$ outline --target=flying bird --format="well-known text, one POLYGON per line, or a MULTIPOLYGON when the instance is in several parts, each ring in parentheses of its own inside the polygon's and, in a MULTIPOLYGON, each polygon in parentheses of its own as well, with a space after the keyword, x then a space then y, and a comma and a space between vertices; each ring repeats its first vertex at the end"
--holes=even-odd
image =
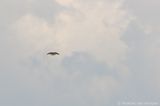
POLYGON ((53 55, 51 56, 58 55, 60 54, 57 52, 50 52, 46 54, 49 55, 53 55))

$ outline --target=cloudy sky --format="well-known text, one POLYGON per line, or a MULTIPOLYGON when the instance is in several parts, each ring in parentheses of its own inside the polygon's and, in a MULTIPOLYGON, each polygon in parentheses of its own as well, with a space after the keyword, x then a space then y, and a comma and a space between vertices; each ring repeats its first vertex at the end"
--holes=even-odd
POLYGON ((160 16, 159 12, 160 8, 160 0, 13 0, 0 0, 0 67, 0 105, 3 106, 116 106, 120 105, 125 106, 132 105, 126 103, 132 103, 136 104, 141 103, 148 106, 153 105, 160 105, 160 22, 160 16), (47 56, 46 53, 50 51, 56 51, 61 54, 58 56, 47 56))

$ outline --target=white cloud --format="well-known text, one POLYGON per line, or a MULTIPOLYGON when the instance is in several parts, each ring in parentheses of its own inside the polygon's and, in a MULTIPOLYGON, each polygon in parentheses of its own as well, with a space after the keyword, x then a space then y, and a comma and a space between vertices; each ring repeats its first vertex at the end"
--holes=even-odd
POLYGON ((128 94, 132 97, 132 95, 134 95, 134 98, 136 100, 135 98, 143 100, 148 100, 148 98, 150 98, 149 100, 154 101, 155 101, 158 99, 159 95, 159 74, 160 76, 158 69, 159 71, 159 31, 156 31, 154 28, 153 30, 146 33, 144 30, 145 29, 144 26, 139 25, 139 23, 137 26, 137 20, 134 20, 130 26, 130 28, 129 26, 125 35, 123 36, 127 38, 126 40, 125 40, 129 47, 130 51, 128 54, 128 59, 127 63, 131 74, 129 82, 127 85, 128 86, 132 86, 127 89, 130 91, 127 93, 125 92, 126 96, 128 94), (135 92, 137 93, 139 93, 135 95, 129 93, 135 91, 131 88, 135 86, 139 85, 140 85, 135 92), (131 85, 129 84, 130 82, 131 84, 131 85))
POLYGON ((151 81, 148 82, 153 86, 156 91, 160 93, 159 91, 160 87, 159 80, 160 82, 160 71, 159 73, 160 65, 159 67, 160 57, 159 59, 160 55, 160 47, 159 49, 160 45, 160 38, 158 33, 160 33, 159 32, 155 33, 151 33, 147 39, 146 37, 146 43, 147 43, 145 47, 146 48, 145 51, 145 58, 149 61, 150 65, 149 63, 150 69, 149 69, 151 72, 151 81), (153 34, 155 35, 152 35, 153 34))
POLYGON ((54 0, 57 2, 62 5, 67 5, 73 2, 74 1, 76 0, 54 0))
POLYGON ((111 97, 109 96, 113 95, 113 91, 116 91, 117 87, 119 90, 119 84, 113 77, 109 76, 103 76, 99 77, 94 77, 90 83, 89 91, 88 91, 90 94, 91 95, 97 99, 101 101, 104 101, 101 99, 106 99, 104 100, 108 99, 106 97, 106 95, 108 95, 107 97, 111 97), (109 92, 106 92, 107 91, 109 92))
MULTIPOLYGON (((126 1, 134 11, 132 14, 135 18, 135 21, 132 21, 137 29, 132 28, 127 29, 131 19, 128 12, 122 8, 124 2, 117 0, 53 0, 41 1, 36 0, 28 2, 21 2, 17 0, 14 5, 13 1, 8 5, 9 2, 4 2, 6 11, 1 10, 4 22, 2 22, 2 27, 5 23, 5 27, 1 34, 2 35, 8 35, 1 38, 1 65, 0 70, 1 80, 0 93, 2 94, 0 97, 4 102, 9 101, 14 104, 24 105, 27 102, 34 106, 63 105, 74 105, 86 106, 90 105, 101 106, 110 102, 111 97, 118 98, 116 93, 119 92, 122 99, 127 95, 137 97, 141 99, 143 94, 150 96, 154 89, 158 96, 160 86, 159 83, 160 79, 159 66, 159 32, 158 17, 155 11, 157 10, 158 1, 152 4, 150 1, 140 0, 140 2, 134 1, 126 1), (50 51, 53 50, 60 52, 61 56, 50 57, 46 56, 46 52, 50 51), (23 8, 22 10, 17 6, 19 2, 23 8), (10 12, 13 8, 13 14, 4 15, 10 12), (127 33, 127 35, 123 35, 126 30, 131 32, 127 33), (121 39, 127 36, 127 38, 125 42, 121 39), (157 8, 147 8, 148 5, 157 8), (150 90, 146 89, 146 88, 154 87, 150 90), (147 13, 143 13, 146 9, 147 13), (153 16, 149 16, 152 12, 153 16), (155 23, 151 23, 153 19, 155 23), (20 104, 19 101, 23 101, 20 104), (116 96, 113 97, 114 93, 116 96)), ((113 103, 117 102, 115 99, 113 103)))
POLYGON ((99 2, 95 1, 94 1, 90 7, 88 3, 76 3, 72 6, 75 8, 76 13, 66 12, 61 13, 57 18, 57 22, 55 27, 59 27, 59 29, 56 33, 59 38, 58 39, 63 48, 67 49, 66 50, 65 52, 78 51, 88 52, 99 60, 101 61, 105 61, 108 65, 113 66, 118 63, 122 61, 125 57, 125 53, 127 52, 127 45, 122 41, 121 40, 122 35, 126 28, 129 20, 128 21, 127 15, 124 10, 121 10, 119 6, 117 8, 117 4, 100 1, 99 2))
MULTIPOLYGON (((95 100, 98 104, 102 102, 108 101, 109 96, 113 94, 119 87, 122 82, 117 80, 111 75, 96 75, 85 74, 91 69, 86 67, 88 67, 89 63, 85 66, 81 66, 80 69, 74 68, 75 73, 71 74, 61 63, 63 62, 66 57, 72 58, 75 52, 84 53, 90 56, 95 59, 97 63, 105 63, 105 67, 109 67, 107 71, 111 68, 118 70, 118 74, 123 77, 128 77, 128 69, 124 62, 125 60, 128 48, 126 44, 121 40, 122 36, 125 31, 127 26, 130 21, 130 18, 125 10, 121 8, 122 6, 122 2, 115 2, 103 0, 97 1, 71 1, 73 0, 65 1, 56 1, 63 6, 72 6, 67 10, 59 11, 59 13, 54 16, 54 20, 53 24, 48 23, 48 21, 41 18, 33 14, 27 14, 22 16, 13 24, 11 28, 15 35, 13 38, 16 42, 18 54, 24 65, 26 64, 30 64, 30 69, 39 75, 44 74, 48 82, 48 88, 53 90, 50 96, 55 100, 57 98, 53 96, 54 93, 59 94, 58 98, 65 99, 61 101, 65 101, 71 99, 71 98, 75 100, 84 96, 91 99, 95 100), (59 57, 55 57, 54 60, 44 56, 49 50, 59 51, 61 55, 59 57), (64 94, 71 97, 67 99, 64 94), (80 82, 80 85, 77 85, 77 82, 80 82), (57 86, 57 88, 53 88, 53 86, 57 86), (86 79, 83 78, 87 75, 86 79), (27 59, 31 59, 26 62, 27 59), (64 86, 67 89, 63 89, 64 86), (72 5, 68 4, 72 3, 72 5), (33 61, 33 63, 29 62, 33 61), (47 71, 49 74, 48 76, 47 71)), ((72 67, 73 67, 77 64, 75 62, 72 67)), ((79 64, 84 63, 81 60, 79 64)), ((43 94, 47 88, 43 88, 44 90, 43 94)), ((25 66, 26 69, 29 66, 25 66)), ((86 102, 90 99, 86 99, 86 102)), ((95 70, 98 71, 99 69, 95 70)), ((84 59, 87 60, 87 58, 84 59)))
POLYGON ((125 56, 127 52, 127 46, 121 39, 122 35, 126 28, 130 19, 129 19, 125 10, 121 9, 121 3, 118 2, 116 3, 109 2, 101 0, 102 1, 84 2, 74 1, 74 4, 71 6, 75 8, 74 9, 73 11, 63 11, 57 15, 54 23, 53 26, 49 26, 45 21, 41 20, 37 17, 33 16, 29 16, 27 15, 23 17, 16 23, 17 33, 24 36, 19 36, 21 37, 25 37, 26 42, 32 47, 36 46, 35 49, 41 49, 41 46, 45 47, 47 43, 52 41, 53 48, 58 49, 57 48, 61 51, 63 55, 66 54, 70 54, 75 51, 86 52, 92 55, 100 61, 102 61, 106 62, 109 66, 113 66, 122 62, 125 58, 125 56))
POLYGON ((137 22, 136 22, 139 26, 140 27, 143 29, 146 34, 152 33, 153 32, 158 31, 160 26, 158 20, 159 22, 160 15, 158 13, 159 8, 160 10, 159 4, 160 6, 160 1, 158 0, 151 1, 149 0, 133 0, 135 1, 130 0, 126 0, 125 3, 125 4, 127 8, 131 15, 132 14, 134 16, 137 22))

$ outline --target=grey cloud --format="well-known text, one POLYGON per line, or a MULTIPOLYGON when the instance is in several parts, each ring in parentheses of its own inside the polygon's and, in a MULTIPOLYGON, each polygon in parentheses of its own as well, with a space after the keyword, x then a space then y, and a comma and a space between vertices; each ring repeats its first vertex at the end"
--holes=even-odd
MULTIPOLYGON (((37 0, 35 3, 27 1, 26 2, 18 1, 7 3, 8 1, 1 3, 4 4, 3 10, 3 15, 2 19, 4 19, 2 26, 4 25, 2 35, 0 40, 2 45, 0 45, 2 49, 1 50, 0 73, 1 77, 0 86, 0 90, 1 96, 0 105, 7 106, 20 106, 24 105, 39 106, 54 106, 52 105, 61 106, 67 105, 72 106, 84 106, 93 105, 91 106, 104 105, 110 99, 109 96, 114 94, 114 92, 119 88, 119 83, 111 71, 113 71, 107 67, 105 63, 99 63, 93 58, 88 55, 82 52, 76 53, 69 57, 64 56, 64 59, 62 59, 62 63, 55 61, 59 59, 46 57, 46 53, 42 52, 45 46, 40 46, 38 45, 43 45, 42 42, 38 42, 39 34, 41 29, 41 25, 43 26, 43 22, 35 26, 40 28, 36 33, 27 33, 32 27, 36 19, 40 19, 35 22, 41 22, 41 19, 48 24, 51 21, 55 14, 55 12, 58 7, 48 7, 52 2, 48 0, 47 2, 41 1, 39 5, 37 0), (31 14, 35 19, 31 19, 31 23, 29 16, 29 21, 31 26, 25 27, 28 23, 28 19, 25 24, 25 19, 21 21, 25 28, 14 26, 19 29, 18 30, 22 31, 21 28, 26 32, 18 34, 12 28, 13 23, 17 21, 27 14, 31 14), (39 47, 42 47, 35 50, 32 44, 33 43, 39 47), (79 74, 73 74, 75 70, 79 74), (32 35, 37 35, 33 41, 34 36, 32 35), (48 12, 54 13, 50 15, 48 12)), ((44 34, 47 35, 44 30, 44 32, 40 37, 44 34)), ((52 35, 53 33, 48 34, 52 35)), ((87 27, 90 28, 90 26, 87 27)))
MULTIPOLYGON (((155 85, 153 85, 154 73, 157 71, 152 68, 155 67, 155 66, 157 59, 156 59, 152 57, 150 58, 149 59, 147 54, 151 51, 150 46, 151 45, 158 39, 156 35, 157 34, 150 36, 152 35, 145 34, 143 30, 139 28, 137 24, 133 21, 129 26, 126 32, 123 37, 123 38, 128 45, 130 49, 128 54, 127 61, 128 66, 130 71, 131 71, 132 75, 129 80, 126 86, 123 96, 127 95, 135 101, 157 101, 158 97, 159 94, 156 94, 154 88, 158 89, 159 88, 155 85), (153 64, 153 61, 155 61, 155 64, 153 64)), ((152 34, 154 34, 153 32, 152 34)), ((156 56, 158 56, 157 54, 156 56)))
MULTIPOLYGON (((47 105, 48 106, 54 105, 59 106, 68 105, 72 106, 76 105, 80 106, 85 105, 89 105, 96 106, 96 104, 92 104, 96 97, 91 96, 88 92, 88 88, 92 82, 93 77, 105 76, 104 72, 107 76, 111 76, 114 78, 112 75, 105 72, 107 70, 105 64, 100 64, 95 61, 88 55, 84 53, 76 53, 69 57, 64 58, 61 64, 55 64, 57 59, 52 57, 48 57, 45 53, 41 55, 39 52, 34 54, 30 57, 23 58, 21 54, 20 50, 16 45, 20 43, 12 44, 15 39, 8 39, 6 38, 5 42, 2 44, 6 47, 1 49, 4 53, 4 57, 0 56, 6 61, 1 61, 0 76, 1 74, 0 81, 1 86, 0 90, 1 96, 0 105, 9 106, 18 106, 22 105, 41 106, 47 105), (71 75, 73 71, 80 71, 78 72, 82 73, 80 77, 75 78, 71 75), (57 72, 65 72, 65 75, 57 74, 57 72), (56 67, 61 67, 61 65, 65 68, 64 69, 60 69, 56 67), (99 72, 99 70, 102 71, 103 72, 99 72)), ((105 101, 102 100, 104 105, 107 99, 104 96, 105 101)), ((111 88, 111 85, 108 85, 107 88, 111 88)), ((96 103, 99 104, 101 103, 96 103)))
POLYGON ((0 7, 1 7, 0 11, 1 15, 0 13, 1 21, 1 27, 8 27, 9 23, 10 24, 19 18, 19 17, 27 12, 27 4, 29 4, 25 1, 21 1, 19 0, 13 1, 3 0, 1 1, 0 2, 0 7))
MULTIPOLYGON (((29 29, 24 32, 19 34, 20 38, 21 39, 17 40, 17 34, 11 29, 11 24, 21 17, 25 16, 26 14, 30 14, 41 19, 45 22, 49 23, 53 21, 52 19, 61 11, 65 11, 66 7, 61 6, 55 2, 50 0, 45 1, 39 0, 41 1, 36 0, 32 2, 15 0, 17 1, 1 1, 1 25, 2 28, 0 34, 1 49, 0 62, 0 105, 7 106, 54 106, 93 106, 115 106, 118 101, 158 101, 159 95, 159 87, 157 86, 159 82, 159 58, 158 60, 159 55, 155 53, 149 55, 148 52, 153 50, 158 53, 159 41, 159 32, 153 32, 149 35, 145 34, 143 30, 138 27, 136 22, 134 21, 130 24, 120 39, 128 47, 129 51, 127 54, 124 64, 128 67, 131 74, 129 78, 124 81, 120 73, 121 69, 111 69, 103 62, 99 62, 87 52, 74 52, 69 56, 65 55, 61 60, 57 57, 47 57, 46 52, 47 50, 43 48, 33 49, 33 48, 29 40, 33 38, 31 35, 28 39, 23 39, 23 33, 27 38, 29 29), (24 52, 26 48, 30 52, 28 53, 24 52), (23 43, 27 41, 27 44, 23 43), (156 79, 154 76, 156 73, 156 79)), ((149 3, 145 5, 145 1, 140 0, 140 1, 126 1, 130 12, 134 13, 138 17, 146 23, 152 23, 151 20, 158 20, 158 16, 155 11, 159 8, 154 6, 158 5, 158 1, 154 4, 149 3), (145 9, 147 9, 146 5, 154 5, 148 10, 152 11, 149 13, 144 13, 145 9), (139 6, 136 5, 139 2, 139 6)), ((39 36, 33 41, 37 46, 39 36)), ((43 33, 41 36, 49 34, 49 38, 53 34, 43 33)), ((31 20, 32 26, 35 20, 31 20)), ((41 26, 41 23, 35 26, 36 27, 41 26)), ((39 29, 37 35, 42 32, 39 29)), ((104 39, 104 43, 99 43, 104 45, 106 41, 104 39)), ((93 47, 92 43, 89 47, 93 47)), ((26 28, 32 27, 30 25, 26 28)), ((54 42, 53 45, 49 45, 54 47, 54 42)), ((28 21, 24 24, 26 25, 28 21)), ((97 42, 96 36, 95 38, 97 42)))
POLYGON ((63 10, 62 6, 58 5, 54 0, 44 0, 46 1, 40 0, 16 0, 12 1, 6 0, 2 0, 1 2, 0 0, 1 11, 0 9, 1 15, 0 13, 1 19, 1 28, 3 27, 7 27, 18 19, 24 15, 28 14, 32 14, 45 20, 46 21, 48 21, 48 23, 52 23, 54 19, 54 15, 56 15, 58 11, 63 10))
POLYGON ((83 73, 84 73, 88 76, 90 74, 95 73, 95 75, 105 75, 107 71, 106 65, 103 63, 97 63, 97 61, 89 55, 86 54, 88 53, 83 53, 79 52, 78 54, 78 52, 74 52, 72 56, 68 57, 65 57, 63 61, 62 60, 62 64, 68 71, 70 70, 72 74, 73 72, 77 70, 78 72, 78 70, 83 73), (97 67, 94 67, 95 66, 97 67), (89 74, 86 74, 87 73, 89 74))
POLYGON ((159 16, 159 11, 160 7, 159 9, 160 1, 158 0, 152 0, 154 1, 146 0, 126 0, 125 3, 125 5, 131 14, 135 15, 140 21, 141 23, 146 25, 146 24, 159 26, 159 23, 156 22, 159 21, 160 15, 159 16))
POLYGON ((58 4, 53 0, 44 0, 46 1, 42 0, 34 0, 34 1, 30 3, 29 8, 29 13, 30 13, 38 17, 43 19, 48 22, 48 23, 53 24, 54 18, 54 16, 58 14, 58 12, 64 10, 64 8, 58 4))
POLYGON ((116 96, 115 96, 109 101, 108 105, 117 105, 118 103, 127 102, 131 102, 135 103, 140 102, 145 103, 145 102, 149 103, 153 103, 154 102, 159 104, 159 94, 160 96, 159 89, 159 78, 157 78, 160 74, 156 72, 159 70, 159 67, 157 67, 157 62, 159 65, 159 54, 158 54, 156 52, 160 51, 159 50, 157 47, 159 43, 155 43, 160 41, 159 40, 158 32, 153 32, 150 34, 149 35, 145 33, 143 29, 139 28, 139 27, 135 21, 132 21, 129 25, 127 29, 122 38, 126 43, 128 45, 129 51, 127 55, 126 63, 130 71, 130 76, 120 89, 120 93, 119 91, 116 96), (152 52, 156 53, 157 54, 151 55, 153 56, 147 55, 151 53, 149 52, 153 53, 152 52), (156 48, 156 50, 154 49, 152 48, 156 48))

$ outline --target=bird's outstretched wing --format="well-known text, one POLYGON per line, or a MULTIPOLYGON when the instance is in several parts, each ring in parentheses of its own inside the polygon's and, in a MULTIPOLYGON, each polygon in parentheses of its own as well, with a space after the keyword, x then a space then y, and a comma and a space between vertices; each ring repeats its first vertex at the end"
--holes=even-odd
POLYGON ((57 52, 51 52, 47 53, 47 55, 59 55, 59 53, 57 52))

